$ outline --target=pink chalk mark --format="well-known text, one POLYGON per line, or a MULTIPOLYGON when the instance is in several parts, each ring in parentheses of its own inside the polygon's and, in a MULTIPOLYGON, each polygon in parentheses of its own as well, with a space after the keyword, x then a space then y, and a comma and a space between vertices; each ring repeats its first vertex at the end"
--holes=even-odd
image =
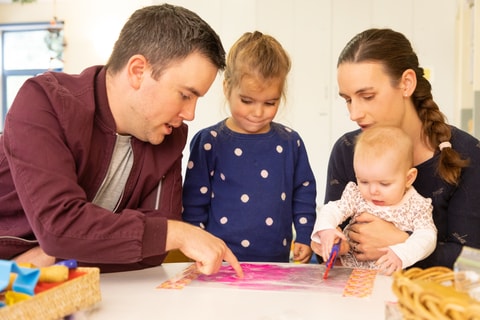
POLYGON ((322 279, 326 267, 322 265, 305 265, 283 264, 275 265, 271 264, 241 263, 244 273, 244 278, 241 279, 237 277, 232 267, 227 265, 222 266, 218 273, 211 275, 200 275, 190 284, 193 285, 196 281, 213 283, 242 288, 265 290, 294 289, 301 290, 326 290, 335 291, 341 293, 347 281, 352 269, 346 268, 335 268, 339 271, 332 271, 332 276, 327 280, 322 279))

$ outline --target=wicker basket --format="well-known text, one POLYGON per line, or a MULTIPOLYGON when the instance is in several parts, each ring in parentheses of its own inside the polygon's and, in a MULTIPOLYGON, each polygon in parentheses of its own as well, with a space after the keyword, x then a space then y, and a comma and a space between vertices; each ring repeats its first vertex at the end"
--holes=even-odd
POLYGON ((6 307, 0 308, 0 320, 27 320, 32 319, 53 320, 57 320, 83 309, 89 308, 101 300, 100 283, 100 273, 98 268, 76 268, 80 272, 85 272, 85 274, 65 282, 59 285, 35 295, 29 299, 6 307))
POLYGON ((415 268, 404 271, 399 271, 393 274, 393 291, 398 299, 398 305, 405 319, 438 320, 448 319, 459 320, 480 320, 480 303, 467 294, 456 290, 454 284, 454 273, 451 269, 444 267, 434 267, 425 269, 415 268))

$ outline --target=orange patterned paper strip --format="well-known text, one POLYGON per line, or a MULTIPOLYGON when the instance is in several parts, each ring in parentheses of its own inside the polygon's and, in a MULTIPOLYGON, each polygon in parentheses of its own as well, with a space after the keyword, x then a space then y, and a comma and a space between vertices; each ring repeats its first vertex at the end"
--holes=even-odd
POLYGON ((360 269, 354 269, 351 274, 344 289, 343 296, 350 297, 364 297, 368 296, 372 293, 374 285, 374 281, 378 270, 360 269))
POLYGON ((198 272, 195 264, 192 264, 181 272, 181 273, 177 275, 173 278, 168 280, 157 286, 157 288, 168 289, 183 289, 185 285, 186 285, 192 281, 193 279, 197 278, 200 273, 198 272))

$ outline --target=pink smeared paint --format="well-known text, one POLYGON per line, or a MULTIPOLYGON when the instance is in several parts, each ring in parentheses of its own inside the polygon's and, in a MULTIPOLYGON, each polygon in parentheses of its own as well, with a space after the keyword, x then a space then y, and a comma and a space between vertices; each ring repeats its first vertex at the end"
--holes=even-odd
POLYGON ((218 273, 211 275, 200 275, 190 284, 193 285, 196 281, 207 282, 213 284, 231 286, 240 288, 262 290, 284 290, 288 289, 305 290, 326 290, 341 293, 345 285, 352 270, 347 268, 336 268, 332 270, 331 275, 327 280, 323 280, 323 274, 325 270, 325 266, 321 265, 265 264, 253 263, 241 263, 244 273, 244 278, 241 279, 236 276, 235 272, 231 266, 227 265, 222 266, 218 273))

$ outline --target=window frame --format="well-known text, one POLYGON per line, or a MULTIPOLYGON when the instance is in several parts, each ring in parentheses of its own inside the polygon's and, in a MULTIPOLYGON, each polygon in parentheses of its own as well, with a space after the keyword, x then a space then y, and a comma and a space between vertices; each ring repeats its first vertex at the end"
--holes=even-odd
POLYGON ((53 26, 51 21, 45 22, 38 22, 18 23, 0 24, 0 58, 1 78, 0 80, 1 84, 0 99, 1 97, 0 120, 0 134, 3 130, 6 115, 10 107, 8 104, 7 98, 8 89, 7 87, 8 77, 15 76, 22 76, 31 77, 47 71, 63 71, 63 67, 61 68, 15 69, 5 69, 5 36, 6 32, 20 32, 31 31, 48 30, 54 28, 61 30, 64 30, 64 21, 55 21, 53 26))

